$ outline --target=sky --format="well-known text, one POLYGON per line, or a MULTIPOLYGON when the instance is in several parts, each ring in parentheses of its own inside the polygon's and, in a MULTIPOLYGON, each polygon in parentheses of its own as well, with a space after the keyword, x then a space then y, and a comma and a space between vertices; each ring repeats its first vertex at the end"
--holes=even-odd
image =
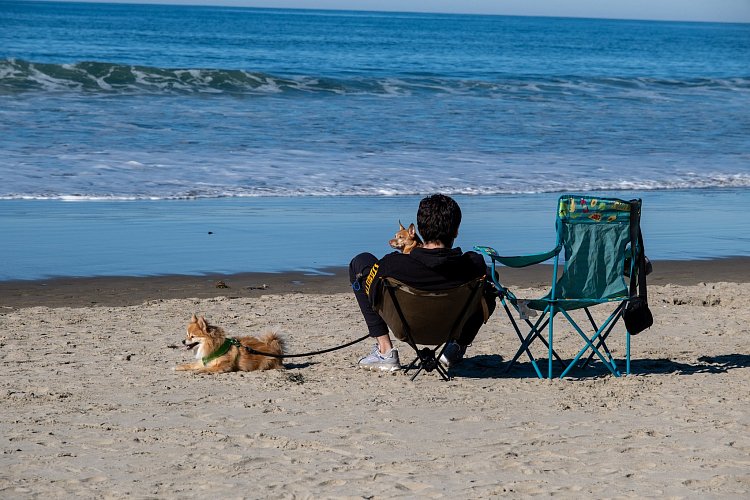
POLYGON ((750 23, 750 0, 348 0, 165 0, 107 0, 116 3, 145 3, 256 7, 386 11, 460 13, 536 16, 611 18, 616 19, 636 19, 750 23))

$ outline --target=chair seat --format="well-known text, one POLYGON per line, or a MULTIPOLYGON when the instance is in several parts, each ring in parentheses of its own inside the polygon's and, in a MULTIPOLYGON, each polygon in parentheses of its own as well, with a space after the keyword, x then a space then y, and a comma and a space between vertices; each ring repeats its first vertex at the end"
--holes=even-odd
POLYGON ((423 370, 428 371, 436 370, 445 380, 449 378, 446 371, 437 360, 448 342, 459 338, 467 319, 478 310, 483 309, 485 322, 488 314, 482 295, 486 276, 481 276, 459 286, 442 290, 422 290, 408 285, 392 277, 382 277, 381 282, 384 290, 374 308, 382 317, 397 339, 404 341, 414 349, 417 357, 407 370, 413 367, 418 368, 412 380, 423 370), (434 346, 432 349, 423 346, 434 346))
POLYGON ((612 302, 620 302, 629 298, 628 294, 604 299, 568 299, 562 298, 554 301, 548 298, 533 299, 524 301, 527 307, 538 311, 544 311, 550 304, 554 302, 556 308, 568 311, 596 306, 600 304, 604 304, 612 302))

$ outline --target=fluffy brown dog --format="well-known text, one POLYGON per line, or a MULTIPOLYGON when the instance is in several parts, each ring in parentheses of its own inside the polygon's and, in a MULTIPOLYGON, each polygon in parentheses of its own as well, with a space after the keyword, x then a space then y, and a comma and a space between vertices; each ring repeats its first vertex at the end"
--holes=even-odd
POLYGON ((400 251, 405 254, 409 254, 413 249, 422 246, 422 241, 416 232, 416 229, 413 223, 406 229, 399 220, 399 225, 400 229, 395 234, 393 239, 389 240, 389 245, 393 248, 400 251))
POLYGON ((236 371, 250 371, 283 368, 280 358, 259 355, 250 353, 245 347, 261 352, 279 355, 283 354, 283 340, 274 333, 267 333, 261 338, 249 337, 227 338, 222 328, 210 325, 206 321, 204 317, 197 318, 194 313, 187 327, 186 337, 182 342, 187 350, 191 350, 197 347, 196 354, 196 362, 178 365, 174 369, 178 371, 194 371, 204 373, 214 373, 236 371))

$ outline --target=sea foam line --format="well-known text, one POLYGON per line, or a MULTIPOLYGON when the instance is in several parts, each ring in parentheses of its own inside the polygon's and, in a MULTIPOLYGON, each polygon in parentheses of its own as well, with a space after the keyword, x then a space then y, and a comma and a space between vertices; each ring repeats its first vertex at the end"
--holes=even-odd
POLYGON ((452 195, 477 196, 512 195, 528 195, 573 192, 582 194, 604 192, 703 190, 750 190, 750 178, 741 181, 713 183, 704 182, 700 183, 677 182, 669 184, 653 182, 622 181, 611 183, 583 183, 565 186, 550 186, 534 188, 498 188, 479 186, 464 186, 460 187, 442 186, 435 186, 429 189, 405 189, 401 187, 381 187, 369 189, 329 189, 325 188, 293 189, 288 188, 240 189, 225 190, 209 189, 202 191, 193 189, 180 193, 146 193, 116 194, 112 193, 82 194, 49 193, 39 194, 0 194, 0 200, 21 200, 38 201, 51 200, 71 202, 187 200, 232 198, 331 197, 352 197, 363 196, 372 197, 421 196, 437 192, 452 195))

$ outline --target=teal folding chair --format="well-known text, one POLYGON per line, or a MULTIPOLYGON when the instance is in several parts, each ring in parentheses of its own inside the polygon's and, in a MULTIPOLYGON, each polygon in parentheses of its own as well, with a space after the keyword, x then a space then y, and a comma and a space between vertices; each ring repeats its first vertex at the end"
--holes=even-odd
MULTIPOLYGON (((564 195, 559 198, 556 222, 557 240, 555 248, 547 253, 521 256, 502 256, 492 247, 478 246, 474 248, 491 259, 492 278, 506 312, 522 344, 506 370, 506 373, 525 352, 539 378, 545 378, 530 348, 535 341, 543 344, 547 352, 547 378, 553 378, 553 359, 561 366, 560 378, 564 377, 578 364, 585 366, 596 356, 613 375, 620 376, 621 372, 606 342, 610 334, 622 316, 631 294, 625 280, 625 274, 635 281, 638 270, 636 265, 642 246, 639 242, 640 228, 641 199, 626 201, 619 199, 572 195, 564 195), (496 267, 498 263, 509 267, 520 268, 544 262, 553 259, 551 290, 543 297, 523 301, 501 283, 496 267), (572 360, 567 364, 554 349, 555 319, 561 315, 585 342, 572 360), (595 320, 589 308, 607 303, 615 308, 600 325, 595 320), (588 324, 581 325, 571 317, 570 311, 583 309, 588 324), (511 308, 529 328, 529 333, 523 335, 511 308), (533 323, 529 317, 532 310, 541 313, 533 323), (560 275, 561 257, 564 257, 564 266, 560 275), (588 351, 589 357, 581 361, 588 351)), ((630 374, 630 333, 625 331, 625 373, 630 374)))

